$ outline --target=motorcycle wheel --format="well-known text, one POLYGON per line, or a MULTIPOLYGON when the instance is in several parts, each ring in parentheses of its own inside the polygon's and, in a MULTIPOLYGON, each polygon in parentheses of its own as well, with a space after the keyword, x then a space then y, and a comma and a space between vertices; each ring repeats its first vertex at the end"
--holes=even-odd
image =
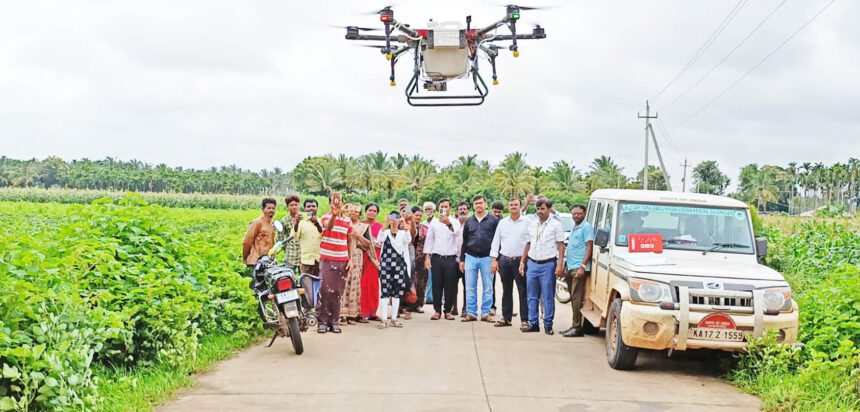
POLYGON ((299 326, 299 322, 298 318, 294 317, 288 319, 288 324, 290 339, 295 352, 297 355, 301 355, 303 352, 303 345, 300 331, 299 326))
POLYGON ((287 323, 287 319, 283 312, 273 300, 272 304, 277 315, 277 320, 276 331, 279 336, 282 337, 288 336, 289 332, 287 323))
POLYGON ((555 296, 557 301, 562 304, 568 304, 571 300, 571 296, 567 282, 563 279, 556 279, 556 289, 555 296))

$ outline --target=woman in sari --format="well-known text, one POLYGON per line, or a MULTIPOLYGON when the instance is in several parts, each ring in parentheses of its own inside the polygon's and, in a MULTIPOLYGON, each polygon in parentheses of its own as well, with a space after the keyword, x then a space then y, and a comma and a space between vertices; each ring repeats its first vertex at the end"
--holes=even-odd
POLYGON ((363 254, 362 270, 362 274, 360 282, 360 315, 358 321, 360 323, 367 323, 371 319, 378 319, 376 313, 378 309, 380 293, 379 274, 379 257, 380 245, 375 242, 384 225, 376 221, 379 211, 379 206, 374 203, 370 203, 365 206, 365 222, 368 226, 369 239, 372 239, 369 250, 363 254))
POLYGON ((359 220, 361 208, 358 204, 348 204, 346 207, 348 216, 352 222, 352 231, 349 236, 351 236, 350 265, 347 275, 344 292, 341 301, 341 324, 354 324, 354 320, 358 318, 360 313, 360 303, 361 281, 363 269, 364 251, 370 249, 371 241, 364 236, 369 228, 368 224, 359 220))

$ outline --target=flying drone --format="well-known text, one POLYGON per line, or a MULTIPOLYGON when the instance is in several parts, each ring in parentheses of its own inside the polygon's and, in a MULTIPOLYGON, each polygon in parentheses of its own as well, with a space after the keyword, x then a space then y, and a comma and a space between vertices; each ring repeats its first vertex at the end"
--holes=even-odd
POLYGON ((384 35, 371 35, 361 33, 377 29, 354 26, 347 26, 345 39, 350 40, 366 40, 385 43, 366 46, 378 48, 390 63, 390 85, 395 87, 395 64, 411 50, 414 67, 412 76, 405 90, 407 101, 411 106, 474 106, 482 104, 489 91, 478 69, 479 57, 487 58, 492 68, 492 83, 498 85, 496 62, 500 50, 505 48, 494 43, 501 41, 511 41, 507 47, 516 59, 519 55, 518 40, 545 39, 546 35, 542 27, 535 25, 530 34, 517 34, 517 24, 521 11, 538 9, 508 4, 505 17, 483 28, 471 28, 471 16, 466 16, 465 27, 459 21, 436 22, 431 19, 425 29, 413 29, 408 25, 396 20, 391 5, 375 12, 384 26, 384 35), (449 80, 471 78, 476 94, 466 95, 419 95, 419 83, 426 92, 446 92, 449 80), (510 34, 496 34, 497 30, 505 25, 510 30, 510 34))

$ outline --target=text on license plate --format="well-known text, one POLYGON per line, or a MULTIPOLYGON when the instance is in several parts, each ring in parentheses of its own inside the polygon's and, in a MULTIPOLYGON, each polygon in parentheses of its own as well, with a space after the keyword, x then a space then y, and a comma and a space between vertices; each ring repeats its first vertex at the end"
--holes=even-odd
POLYGON ((276 294, 276 299, 277 303, 282 303, 290 301, 299 299, 298 290, 290 290, 276 294))
POLYGON ((740 342, 744 340, 744 334, 742 330, 728 329, 700 328, 690 328, 688 331, 688 338, 692 339, 726 341, 733 341, 740 342))

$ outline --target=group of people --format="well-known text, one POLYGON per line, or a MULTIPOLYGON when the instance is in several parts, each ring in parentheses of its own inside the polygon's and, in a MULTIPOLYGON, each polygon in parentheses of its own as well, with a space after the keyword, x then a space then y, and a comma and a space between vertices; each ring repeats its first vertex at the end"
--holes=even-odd
POLYGON ((283 245, 284 263, 298 272, 321 279, 314 292, 319 333, 342 333, 341 325, 379 321, 378 328, 403 327, 398 318, 410 319, 413 313, 424 313, 424 306, 432 304, 431 320, 454 320, 459 313, 462 322, 483 321, 499 327, 511 326, 514 317, 513 294, 516 286, 519 304, 520 331, 539 333, 541 309, 544 333, 552 336, 555 307, 554 297, 556 278, 565 278, 570 286, 573 314, 572 327, 561 333, 568 338, 582 336, 580 311, 587 277, 590 273, 594 231, 586 217, 585 205, 574 205, 571 212, 575 227, 567 235, 550 199, 529 195, 524 201, 516 197, 509 199, 505 216, 505 203, 496 200, 491 206, 483 195, 473 196, 471 203, 460 202, 455 206, 448 198, 411 207, 405 198, 379 222, 380 207, 376 204, 345 204, 341 193, 333 192, 329 196, 330 212, 317 218, 318 204, 312 197, 302 201, 294 194, 285 198, 289 213, 281 220, 285 231, 277 233, 273 229, 276 201, 270 198, 262 200, 262 215, 250 224, 243 245, 243 259, 251 272, 259 257, 271 252, 277 236, 283 245), (496 317, 496 276, 502 285, 501 316, 496 317), (458 290, 461 281, 465 291, 462 308, 458 311, 458 290), (523 214, 533 201, 536 213, 532 215, 523 214))

